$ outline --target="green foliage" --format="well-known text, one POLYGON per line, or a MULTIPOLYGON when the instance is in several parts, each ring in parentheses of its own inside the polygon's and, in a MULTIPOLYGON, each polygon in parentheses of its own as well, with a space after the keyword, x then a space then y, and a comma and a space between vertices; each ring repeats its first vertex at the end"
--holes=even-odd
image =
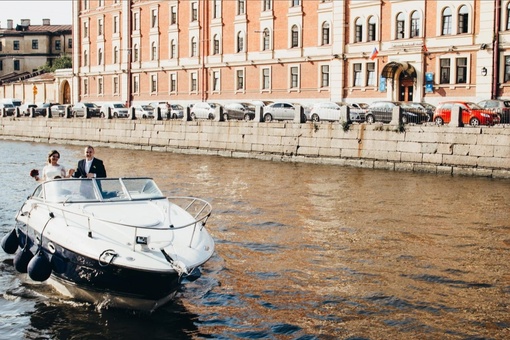
POLYGON ((70 56, 68 55, 61 55, 60 57, 52 60, 52 62, 48 62, 43 66, 38 69, 45 71, 46 72, 53 72, 58 69, 61 69, 72 68, 72 60, 70 56))

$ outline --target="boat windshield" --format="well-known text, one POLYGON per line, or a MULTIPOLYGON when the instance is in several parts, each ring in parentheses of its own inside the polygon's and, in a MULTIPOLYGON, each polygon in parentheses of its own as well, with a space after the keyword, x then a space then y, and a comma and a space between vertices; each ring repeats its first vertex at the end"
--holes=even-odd
POLYGON ((52 202, 56 203, 63 202, 77 202, 134 200, 160 199, 165 197, 151 178, 102 178, 100 179, 59 179, 47 181, 38 186, 33 195, 34 197, 38 197, 48 202, 52 202))

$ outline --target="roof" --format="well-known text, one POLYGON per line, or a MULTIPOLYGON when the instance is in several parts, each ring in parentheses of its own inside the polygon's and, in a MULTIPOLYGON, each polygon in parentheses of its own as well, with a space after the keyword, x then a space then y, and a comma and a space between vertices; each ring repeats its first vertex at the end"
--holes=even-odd
POLYGON ((30 25, 26 26, 22 25, 18 25, 14 28, 10 29, 4 28, 0 29, 0 35, 21 35, 44 34, 58 34, 67 33, 71 34, 72 30, 72 25, 30 25))

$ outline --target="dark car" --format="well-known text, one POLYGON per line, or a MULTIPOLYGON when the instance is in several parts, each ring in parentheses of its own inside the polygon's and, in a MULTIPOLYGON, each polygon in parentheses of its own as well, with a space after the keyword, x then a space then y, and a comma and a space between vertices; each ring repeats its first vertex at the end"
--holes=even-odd
POLYGON ((77 102, 71 109, 72 115, 75 117, 85 116, 85 109, 88 108, 89 113, 91 118, 92 117, 99 117, 101 116, 100 111, 100 107, 95 104, 96 103, 84 102, 77 102))
POLYGON ((406 105, 417 110, 418 110, 428 113, 426 114, 430 117, 429 121, 432 121, 433 117, 436 107, 433 105, 428 103, 418 102, 407 102, 406 105))
POLYGON ((500 99, 492 99, 488 100, 483 100, 477 104, 484 109, 491 110, 500 115, 500 123, 505 124, 510 123, 510 100, 500 99))
POLYGON ((224 120, 234 119, 241 120, 249 121, 254 119, 255 115, 255 108, 251 105, 247 103, 242 103, 236 102, 234 103, 228 103, 224 105, 223 110, 223 116, 224 120))
POLYGON ((56 105, 61 105, 58 103, 45 103, 35 108, 34 109, 34 116, 46 116, 47 112, 47 108, 51 108, 56 105))
POLYGON ((393 109, 396 107, 400 107, 402 110, 402 124, 414 123, 419 124, 427 122, 430 120, 430 116, 423 110, 412 107, 402 102, 394 101, 376 101, 369 105, 365 117, 366 123, 371 123, 378 122, 387 123, 391 122, 393 114, 393 109))

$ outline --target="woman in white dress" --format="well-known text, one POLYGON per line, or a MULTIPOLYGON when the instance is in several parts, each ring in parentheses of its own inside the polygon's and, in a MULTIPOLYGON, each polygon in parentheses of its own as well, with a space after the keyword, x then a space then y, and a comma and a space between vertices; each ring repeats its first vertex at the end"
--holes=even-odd
POLYGON ((43 168, 41 177, 39 177, 39 173, 36 169, 31 171, 31 176, 35 178, 38 182, 40 180, 45 181, 51 179, 60 178, 64 178, 68 177, 66 170, 62 165, 58 164, 60 157, 60 153, 56 150, 51 150, 48 154, 48 164, 43 168))

